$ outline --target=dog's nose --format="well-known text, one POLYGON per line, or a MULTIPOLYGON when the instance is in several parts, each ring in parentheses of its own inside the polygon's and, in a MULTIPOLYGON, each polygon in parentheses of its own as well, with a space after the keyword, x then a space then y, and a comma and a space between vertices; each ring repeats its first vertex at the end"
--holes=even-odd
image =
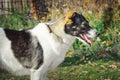
POLYGON ((96 32, 96 35, 99 36, 100 34, 100 32, 96 32))

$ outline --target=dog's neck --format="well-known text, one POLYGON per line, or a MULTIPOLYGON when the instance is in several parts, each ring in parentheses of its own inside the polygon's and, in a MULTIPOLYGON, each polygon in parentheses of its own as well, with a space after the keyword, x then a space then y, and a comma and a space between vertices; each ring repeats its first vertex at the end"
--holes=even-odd
POLYGON ((65 23, 64 18, 60 20, 53 24, 49 26, 50 32, 57 36, 59 38, 61 38, 64 43, 69 44, 70 42, 73 43, 75 39, 76 38, 65 33, 64 29, 65 27, 65 23))

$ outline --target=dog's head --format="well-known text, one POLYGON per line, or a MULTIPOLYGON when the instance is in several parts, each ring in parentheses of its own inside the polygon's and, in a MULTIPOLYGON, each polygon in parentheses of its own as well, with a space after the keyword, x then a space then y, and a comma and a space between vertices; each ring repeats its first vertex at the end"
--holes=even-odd
POLYGON ((65 33, 70 35, 73 36, 74 36, 83 42, 88 44, 92 44, 91 38, 95 38, 99 36, 100 33, 96 30, 91 27, 90 26, 88 21, 87 21, 83 15, 76 12, 68 12, 68 13, 65 19, 65 33))

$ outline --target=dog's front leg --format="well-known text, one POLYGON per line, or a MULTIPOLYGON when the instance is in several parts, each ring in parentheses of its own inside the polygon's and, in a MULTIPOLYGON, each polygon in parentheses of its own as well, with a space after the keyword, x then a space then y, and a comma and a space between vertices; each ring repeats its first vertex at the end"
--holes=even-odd
POLYGON ((31 69, 31 80, 45 80, 46 78, 47 73, 47 69, 38 68, 40 69, 36 70, 31 69))

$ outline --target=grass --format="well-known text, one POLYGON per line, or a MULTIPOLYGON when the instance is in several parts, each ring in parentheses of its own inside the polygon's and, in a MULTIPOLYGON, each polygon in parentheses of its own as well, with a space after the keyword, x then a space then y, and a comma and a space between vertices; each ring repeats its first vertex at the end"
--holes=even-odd
MULTIPOLYGON (((62 65, 55 69, 54 71, 50 72, 49 73, 47 76, 48 79, 51 80, 120 80, 120 62, 118 61, 101 59, 93 62, 89 61, 87 63, 83 64, 76 64, 78 65, 72 64, 68 66, 69 65, 66 65, 62 64, 62 65)), ((29 78, 27 77, 14 77, 9 75, 1 74, 0 75, 0 79, 3 80, 29 80, 29 78)), ((68 63, 67 61, 66 63, 68 63)))
POLYGON ((6 28, 18 30, 23 29, 30 28, 36 25, 37 23, 30 20, 28 20, 24 19, 23 15, 17 15, 16 13, 14 14, 13 12, 12 14, 4 15, 0 16, 0 23, 1 25, 0 26, 6 28))
MULTIPOLYGON (((83 45, 82 43, 77 40, 75 42, 72 47, 68 52, 66 56, 65 61, 56 69, 48 74, 47 76, 49 80, 120 80, 120 49, 119 51, 120 45, 120 36, 120 18, 119 14, 120 14, 119 10, 116 8, 113 13, 115 13, 113 18, 113 22, 108 25, 106 30, 104 27, 105 19, 102 17, 106 16, 101 13, 103 12, 90 14, 83 12, 83 13, 89 22, 91 26, 92 26, 98 30, 101 34, 99 38, 101 39, 93 40, 94 44, 90 46, 83 45)), ((16 14, 12 14, 0 16, 0 26, 7 28, 19 30, 20 29, 30 28, 36 25, 38 23, 28 20, 26 21, 23 17, 19 16, 15 13, 16 14)), ((7 75, 3 73, 0 73, 0 80, 29 80, 29 77, 15 77, 7 74, 7 75)))
POLYGON ((115 64, 114 61, 108 61, 98 60, 100 61, 90 62, 86 64, 81 64, 72 66, 60 67, 55 71, 54 72, 54 77, 52 72, 52 74, 51 74, 50 73, 48 77, 51 75, 51 77, 52 79, 49 80, 59 80, 57 79, 62 80, 103 80, 107 79, 112 80, 118 80, 120 77, 120 66, 118 66, 120 64, 120 63, 117 63, 115 64), (117 64, 118 64, 117 66, 116 64, 117 64), (57 76, 56 74, 57 72, 57 76))

